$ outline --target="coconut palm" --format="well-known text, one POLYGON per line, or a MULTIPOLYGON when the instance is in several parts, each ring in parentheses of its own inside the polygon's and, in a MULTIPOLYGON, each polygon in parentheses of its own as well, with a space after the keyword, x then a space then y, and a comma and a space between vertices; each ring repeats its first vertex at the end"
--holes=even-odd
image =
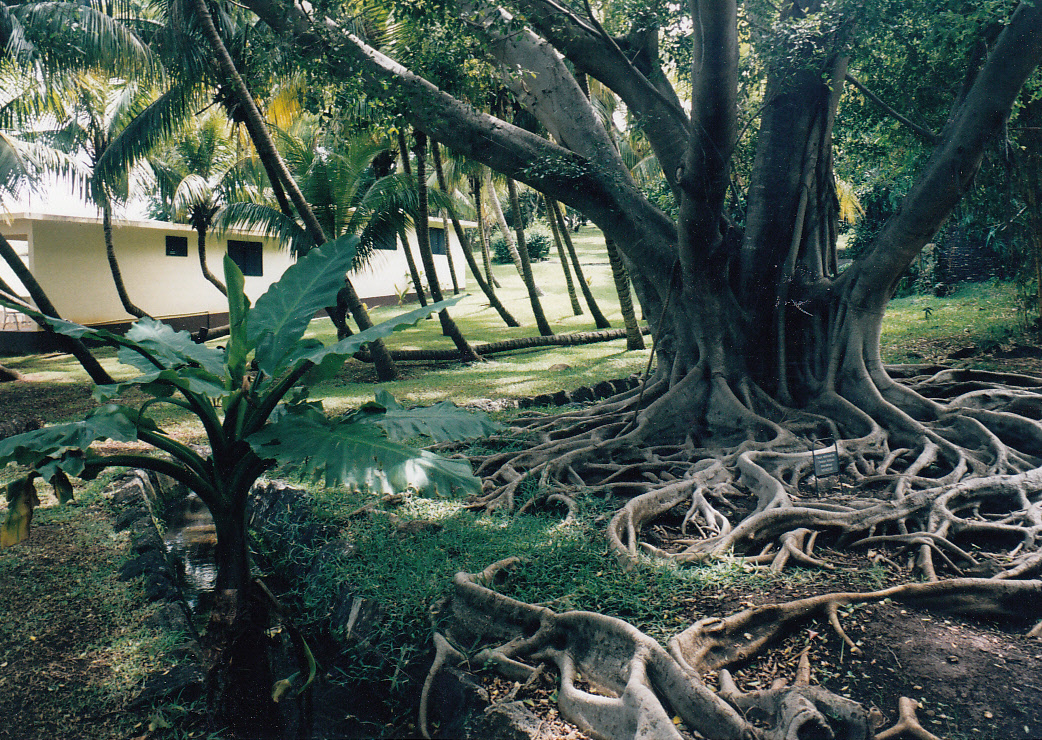
POLYGON ((153 212, 164 219, 191 224, 197 233, 197 249, 202 273, 222 294, 227 295, 225 284, 210 271, 206 259, 206 237, 219 211, 229 202, 243 197, 248 190, 243 176, 248 170, 249 161, 236 156, 229 124, 225 116, 213 113, 188 127, 165 147, 148 158, 148 163, 155 179, 156 189, 153 212))

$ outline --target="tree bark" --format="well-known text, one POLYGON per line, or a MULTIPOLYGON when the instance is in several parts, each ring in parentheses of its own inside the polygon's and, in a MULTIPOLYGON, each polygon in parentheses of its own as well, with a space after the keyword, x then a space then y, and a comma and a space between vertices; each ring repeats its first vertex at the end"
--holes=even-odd
MULTIPOLYGON (((61 318, 44 291, 5 237, 0 234, 0 254, 29 293, 33 302, 41 313, 52 318, 61 318)), ((47 323, 36 322, 55 337, 61 349, 76 358, 95 384, 100 385, 112 384, 114 380, 80 340, 55 333, 47 323)))

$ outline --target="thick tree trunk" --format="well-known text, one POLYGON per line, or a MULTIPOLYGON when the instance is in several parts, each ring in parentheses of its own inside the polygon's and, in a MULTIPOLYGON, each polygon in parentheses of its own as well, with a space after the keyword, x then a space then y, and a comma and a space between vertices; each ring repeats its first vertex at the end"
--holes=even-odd
POLYGON ((149 315, 134 304, 130 298, 125 286, 114 248, 111 220, 111 208, 107 203, 102 207, 103 219, 103 229, 106 248, 106 255, 110 270, 121 304, 126 312, 139 319, 149 315))
MULTIPOLYGON (((417 228, 418 244, 428 277, 429 286, 433 300, 437 303, 443 299, 429 238, 429 213, 426 174, 426 160, 427 136, 420 131, 415 129, 414 134, 416 146, 415 151, 417 159, 417 182, 419 209, 419 222, 417 228)), ((451 317, 447 309, 442 309, 438 313, 444 335, 452 339, 463 361, 476 361, 480 360, 451 317)))
MULTIPOLYGON (((25 287, 40 313, 56 319, 61 318, 43 289, 4 236, 0 234, 0 255, 25 287)), ((59 347, 76 358, 95 384, 100 385, 112 384, 114 381, 108 373, 80 340, 55 333, 48 324, 38 322, 47 331, 56 337, 59 347)))
POLYGON ((564 247, 560 229, 557 220, 554 216, 552 203, 548 197, 544 196, 548 220, 561 264, 572 309, 575 316, 583 315, 583 311, 572 278, 572 274, 564 247))

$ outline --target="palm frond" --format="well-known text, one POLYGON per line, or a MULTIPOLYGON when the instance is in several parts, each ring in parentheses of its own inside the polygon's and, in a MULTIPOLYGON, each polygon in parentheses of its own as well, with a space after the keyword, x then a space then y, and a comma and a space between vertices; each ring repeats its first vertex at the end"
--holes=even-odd
POLYGON ((199 88, 175 85, 134 116, 109 144, 95 165, 95 174, 102 182, 130 169, 132 163, 141 159, 182 126, 187 112, 191 110, 193 103, 198 102, 199 88))
POLYGON ((53 71, 70 68, 97 69, 116 74, 125 74, 129 71, 156 71, 156 61, 147 46, 119 19, 108 14, 100 3, 58 2, 35 2, 10 7, 11 14, 22 24, 27 41, 35 47, 30 53, 34 59, 53 71))
POLYGON ((314 242, 303 228, 294 220, 286 216, 277 208, 264 204, 237 202, 228 204, 218 211, 214 218, 213 227, 215 235, 222 236, 229 231, 236 230, 258 231, 269 237, 278 239, 281 245, 295 254, 302 254, 314 246, 314 242))

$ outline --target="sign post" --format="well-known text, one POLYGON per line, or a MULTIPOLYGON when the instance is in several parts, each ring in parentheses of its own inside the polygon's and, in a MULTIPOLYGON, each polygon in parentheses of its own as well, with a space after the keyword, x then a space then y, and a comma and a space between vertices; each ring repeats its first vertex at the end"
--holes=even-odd
POLYGON ((818 482, 819 478, 838 474, 840 471, 838 449, 838 445, 836 441, 830 438, 831 444, 821 449, 812 449, 812 457, 814 466, 816 494, 820 494, 818 487, 818 482))

